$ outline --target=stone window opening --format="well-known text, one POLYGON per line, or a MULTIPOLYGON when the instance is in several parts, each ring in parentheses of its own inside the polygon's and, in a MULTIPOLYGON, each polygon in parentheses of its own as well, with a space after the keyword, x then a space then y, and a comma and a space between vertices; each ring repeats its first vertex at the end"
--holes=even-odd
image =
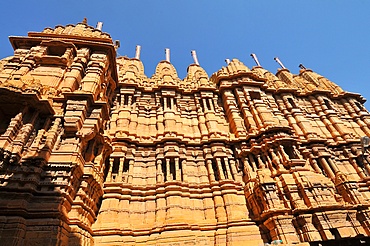
POLYGON ((112 177, 112 181, 116 181, 118 175, 120 162, 120 158, 113 158, 112 175, 111 173, 112 177))
POLYGON ((225 179, 229 179, 230 178, 231 180, 231 177, 227 177, 229 176, 227 172, 226 165, 224 158, 221 158, 221 162, 222 170, 219 170, 223 172, 225 179))
POLYGON ((111 99, 112 93, 113 93, 111 83, 110 84, 108 80, 106 84, 107 84, 107 86, 106 93, 107 97, 111 99))
POLYGON ((171 97, 163 97, 161 100, 161 104, 163 109, 166 110, 174 110, 176 106, 176 99, 171 97))
POLYGON ((203 109, 207 110, 213 110, 214 112, 214 106, 212 98, 203 98, 203 102, 205 102, 205 105, 203 106, 207 107, 203 109))
POLYGON ((119 169, 120 159, 118 158, 113 158, 113 161, 112 174, 118 174, 119 169))
POLYGON ((66 51, 66 47, 58 46, 51 46, 47 47, 47 55, 52 56, 58 56, 60 57, 64 55, 66 51))
POLYGON ((170 175, 172 179, 172 180, 176 180, 176 173, 175 166, 175 162, 174 158, 170 158, 170 175))
POLYGON ((215 182, 216 181, 227 179, 234 179, 232 172, 230 164, 227 160, 228 160, 227 157, 218 157, 216 158, 211 160, 212 162, 212 167, 215 178, 215 182))
POLYGON ((329 175, 333 171, 329 163, 329 157, 323 157, 319 159, 318 165, 321 170, 323 175, 330 178, 329 175))
POLYGON ((16 113, 13 112, 9 113, 10 110, 7 110, 5 106, 4 108, 0 108, 0 120, 1 118, 0 127, 0 135, 4 134, 8 128, 9 127, 12 120, 16 121, 16 113))
POLYGON ((354 158, 356 163, 361 169, 365 174, 367 176, 369 176, 369 173, 365 167, 365 163, 366 161, 365 157, 364 157, 360 155, 358 156, 355 158, 354 158))
POLYGON ((164 178, 164 182, 169 181, 182 181, 182 174, 181 176, 182 170, 182 163, 179 158, 173 157, 169 157, 171 158, 165 158, 165 159, 162 163, 162 170, 164 178))
POLYGON ((207 108, 210 109, 212 108, 210 102, 209 98, 208 98, 204 101, 206 101, 207 108))
POLYGON ((362 104, 358 102, 355 102, 355 104, 358 108, 361 112, 364 108, 362 104))
POLYGON ((109 158, 107 158, 106 157, 104 170, 103 177, 104 182, 106 182, 108 175, 110 167, 110 162, 109 158))
POLYGON ((124 106, 128 106, 129 104, 129 95, 122 95, 123 99, 123 102, 124 106))
POLYGON ((128 172, 129 170, 129 166, 130 160, 129 159, 125 159, 124 161, 123 172, 128 172))
POLYGON ((297 159, 299 158, 296 154, 292 145, 290 144, 282 144, 283 149, 282 150, 288 155, 290 159, 297 159))
POLYGON ((251 167, 253 172, 256 172, 258 168, 258 163, 256 158, 255 155, 251 154, 250 154, 248 158, 249 158, 249 159, 248 163, 250 167, 251 167))
POLYGON ((288 98, 287 99, 292 108, 298 108, 296 104, 293 99, 293 98, 290 97, 288 98))
POLYGON ((203 111, 207 110, 205 109, 205 105, 204 105, 202 100, 199 100, 199 103, 203 111))
POLYGON ((249 94, 252 100, 261 100, 261 96, 260 92, 256 91, 250 91, 249 94))
MULTIPOLYGON (((270 168, 271 170, 271 168, 277 170, 278 168, 277 164, 272 160, 274 160, 272 155, 272 151, 273 153, 274 151, 273 149, 269 149, 271 150, 267 151, 260 157, 262 162, 266 165, 266 167, 270 168)), ((259 168, 261 168, 260 166, 259 168)), ((271 171, 273 171, 272 169, 271 171)))
POLYGON ((219 171, 217 167, 216 163, 214 159, 210 160, 212 161, 212 168, 214 173, 215 179, 215 181, 219 181, 220 180, 220 176, 219 171))
POLYGON ((128 179, 129 168, 130 160, 130 159, 125 158, 122 164, 123 164, 122 170, 122 174, 119 175, 122 175, 121 181, 122 179, 122 181, 127 183, 128 179))
POLYGON ((161 164, 163 175, 163 181, 166 182, 167 180, 167 168, 166 161, 162 161, 161 164))
POLYGON ((326 109, 333 110, 333 108, 328 99, 324 99, 325 106, 328 108, 326 109))
POLYGON ((202 109, 204 110, 202 111, 206 111, 213 110, 214 112, 214 106, 212 98, 201 98, 199 101, 200 104, 202 109))

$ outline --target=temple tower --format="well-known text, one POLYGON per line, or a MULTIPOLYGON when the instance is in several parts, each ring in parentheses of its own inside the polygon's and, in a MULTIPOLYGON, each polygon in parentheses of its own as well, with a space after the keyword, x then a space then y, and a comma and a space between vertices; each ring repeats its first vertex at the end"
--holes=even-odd
POLYGON ((0 73, 1 125, 0 147, 1 151, 1 178, 0 203, 1 223, 8 226, 0 228, 1 239, 9 245, 61 245, 74 244, 89 245, 93 243, 91 227, 96 218, 103 192, 105 160, 112 150, 109 141, 102 133, 109 116, 112 93, 115 89, 117 80, 116 53, 112 40, 109 35, 89 25, 85 21, 76 25, 58 26, 53 29, 47 28, 41 32, 30 32, 27 37, 9 37, 14 49, 14 55, 2 60, 2 69, 0 73))

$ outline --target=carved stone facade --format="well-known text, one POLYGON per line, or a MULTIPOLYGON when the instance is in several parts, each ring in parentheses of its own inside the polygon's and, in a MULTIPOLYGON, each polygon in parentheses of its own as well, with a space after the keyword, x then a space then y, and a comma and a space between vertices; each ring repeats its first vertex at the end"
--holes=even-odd
POLYGON ((3 245, 260 245, 266 243, 281 243, 287 245, 355 245, 370 243, 370 159, 368 149, 361 146, 361 137, 370 136, 370 115, 363 105, 365 99, 358 94, 346 92, 326 78, 304 67, 297 76, 282 68, 275 75, 259 66, 249 69, 236 58, 210 77, 198 64, 189 65, 186 79, 181 80, 170 61, 161 61, 150 79, 145 75, 143 64, 138 58, 116 57, 116 48, 110 36, 84 22, 76 25, 59 26, 29 33, 27 37, 9 37, 14 49, 14 55, 0 61, 0 236, 3 245))

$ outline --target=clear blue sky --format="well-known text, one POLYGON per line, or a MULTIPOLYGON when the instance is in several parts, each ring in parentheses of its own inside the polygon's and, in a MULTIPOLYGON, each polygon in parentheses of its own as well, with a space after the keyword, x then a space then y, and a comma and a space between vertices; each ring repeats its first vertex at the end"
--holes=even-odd
POLYGON ((142 46, 142 58, 145 68, 145 72, 149 77, 153 74, 156 64, 164 58, 164 48, 171 48, 171 61, 175 66, 181 79, 185 77, 187 66, 193 62, 189 51, 196 49, 200 64, 210 75, 225 65, 224 58, 237 58, 250 67, 255 65, 249 53, 256 53, 263 67, 275 73, 279 65, 272 59, 277 56, 291 72, 296 73, 300 70, 297 66, 301 63, 328 78, 348 91, 360 93, 366 98, 370 99, 369 81, 370 51, 370 1, 362 0, 355 1, 327 0, 295 1, 291 0, 281 1, 216 0, 160 1, 130 1, 120 0, 114 1, 62 0, 58 1, 53 0, 1 1, 0 20, 2 29, 0 33, 0 58, 12 55, 12 50, 7 36, 26 36, 28 31, 41 31, 44 27, 81 22, 86 16, 90 25, 95 26, 98 21, 104 22, 103 31, 110 33, 113 39, 121 40, 121 48, 117 51, 121 55, 134 56, 136 43, 142 46))

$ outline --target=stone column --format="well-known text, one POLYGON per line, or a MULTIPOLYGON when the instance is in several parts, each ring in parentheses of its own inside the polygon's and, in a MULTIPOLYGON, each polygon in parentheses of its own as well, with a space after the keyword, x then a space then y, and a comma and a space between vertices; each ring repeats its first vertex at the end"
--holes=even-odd
POLYGON ((162 183, 164 181, 163 178, 162 164, 162 160, 157 160, 157 183, 162 183))
POLYGON ((218 169, 220 180, 224 180, 225 178, 224 171, 222 167, 221 159, 220 158, 216 158, 216 161, 218 169))
POLYGON ((129 167, 128 176, 127 183, 130 183, 131 184, 133 180, 134 164, 135 161, 134 160, 130 160, 129 163, 129 167))
POLYGON ((123 157, 121 158, 119 158, 119 168, 117 176, 117 181, 120 182, 126 181, 127 183, 127 180, 124 180, 123 171, 125 158, 123 157))
MULTIPOLYGON (((243 171, 245 178, 245 179, 243 180, 248 181, 252 178, 252 172, 253 172, 250 167, 249 161, 248 161, 247 157, 243 157, 245 158, 242 158, 243 166, 243 171)), ((256 167, 255 171, 257 169, 256 167)), ((255 175, 254 176, 255 178, 255 175)))
POLYGON ((209 175, 210 182, 214 182, 215 181, 215 177, 212 165, 212 161, 208 159, 206 162, 207 163, 207 167, 209 175))
POLYGON ((112 171, 114 163, 114 158, 110 158, 109 160, 110 166, 109 164, 109 169, 107 177, 107 181, 111 182, 112 180, 112 171))
POLYGON ((339 170, 337 166, 334 161, 330 158, 329 157, 328 162, 331 168, 334 172, 336 174, 338 171, 339 173, 339 170))
POLYGON ((165 161, 166 159, 166 179, 167 181, 171 181, 172 179, 170 171, 170 159, 166 158, 165 161))
POLYGON ((229 162, 231 170, 232 175, 234 179, 234 180, 239 181, 241 181, 242 180, 239 174, 238 173, 235 165, 236 163, 232 158, 229 162))
POLYGON ((179 158, 175 158, 175 180, 177 181, 181 181, 181 171, 179 167, 179 158))
POLYGON ((77 89, 82 78, 82 76, 84 72, 84 68, 87 64, 90 51, 88 48, 82 48, 77 51, 77 56, 71 66, 71 67, 70 71, 66 72, 65 77, 65 78, 58 87, 64 92, 71 92, 77 89))
POLYGON ((319 160, 321 164, 322 164, 324 169, 327 174, 328 174, 329 178, 334 179, 335 177, 335 175, 332 170, 328 163, 324 157, 319 157, 319 160))
POLYGON ((233 179, 233 176, 231 175, 230 168, 229 164, 228 159, 226 156, 224 159, 226 171, 228 178, 229 179, 233 179))
POLYGON ((182 162, 182 180, 183 182, 187 182, 186 166, 186 160, 182 160, 181 164, 182 162))

